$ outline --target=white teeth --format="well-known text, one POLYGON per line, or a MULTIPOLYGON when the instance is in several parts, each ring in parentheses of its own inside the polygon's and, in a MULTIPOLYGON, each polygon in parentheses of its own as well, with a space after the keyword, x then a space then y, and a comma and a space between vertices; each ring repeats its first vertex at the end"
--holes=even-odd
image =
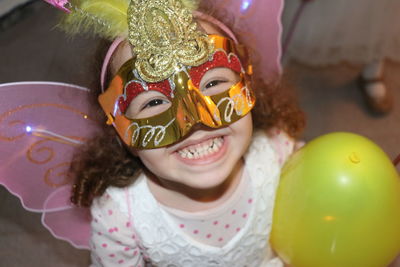
POLYGON ((194 145, 183 149, 178 151, 179 155, 183 158, 194 159, 198 159, 209 155, 218 151, 222 147, 223 143, 223 139, 222 137, 218 137, 218 138, 211 139, 203 143, 194 145))
POLYGON ((198 151, 202 151, 202 147, 203 149, 202 145, 198 144, 196 146, 195 144, 195 149, 198 151))
POLYGON ((215 144, 219 149, 222 145, 222 140, 220 139, 216 139, 214 143, 215 143, 215 144))
POLYGON ((178 151, 178 152, 182 158, 187 158, 188 150, 186 149, 185 149, 178 151))

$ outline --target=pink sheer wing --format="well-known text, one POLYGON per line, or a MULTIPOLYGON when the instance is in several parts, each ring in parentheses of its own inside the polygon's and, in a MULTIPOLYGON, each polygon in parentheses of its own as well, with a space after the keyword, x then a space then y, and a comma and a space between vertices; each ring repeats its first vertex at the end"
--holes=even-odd
POLYGON ((42 222, 56 237, 67 241, 77 248, 88 248, 90 215, 88 209, 82 209, 72 206, 70 202, 71 181, 66 175, 75 148, 87 138, 95 129, 95 124, 88 112, 88 89, 68 84, 45 82, 21 82, 0 85, 0 94, 2 100, 0 104, 0 184, 4 185, 10 192, 19 198, 24 208, 31 211, 42 213, 42 222))
POLYGON ((220 0, 216 1, 212 0, 203 0, 208 5, 214 7, 216 13, 220 15, 219 17, 228 17, 228 21, 232 20, 234 33, 238 35, 250 49, 253 63, 255 63, 260 70, 265 80, 271 81, 277 78, 281 73, 281 37, 282 31, 281 16, 283 8, 283 0, 220 0))

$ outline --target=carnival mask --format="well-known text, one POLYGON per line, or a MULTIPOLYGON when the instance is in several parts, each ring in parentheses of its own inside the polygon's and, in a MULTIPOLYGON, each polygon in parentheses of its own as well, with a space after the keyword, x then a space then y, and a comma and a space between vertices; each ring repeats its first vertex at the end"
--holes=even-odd
POLYGON ((128 39, 131 45, 134 58, 126 62, 120 69, 111 82, 107 90, 99 98, 99 102, 109 119, 108 123, 113 125, 125 143, 129 146, 140 149, 158 148, 172 144, 184 138, 191 130, 193 126, 200 123, 211 128, 218 128, 231 124, 246 115, 254 105, 255 100, 249 86, 245 72, 240 59, 245 63, 245 67, 249 69, 246 50, 235 42, 225 37, 214 35, 208 35, 198 29, 197 23, 193 21, 192 12, 183 6, 180 1, 154 0, 149 1, 133 0, 130 4, 128 10, 128 39), (219 86, 219 90, 206 92, 200 88, 200 82, 207 71, 217 68, 224 68, 234 73, 239 79, 229 83, 219 86))
MULTIPOLYGON (((106 91, 99 98, 100 104, 120 136, 127 145, 140 149, 158 148, 172 144, 180 140, 187 135, 195 124, 199 123, 212 128, 224 127, 238 120, 247 114, 253 107, 256 102, 247 80, 247 76, 237 54, 246 56, 245 49, 227 38, 215 35, 208 36, 216 49, 210 60, 196 67, 183 66, 173 74, 170 78, 154 83, 144 81, 138 73, 137 69, 132 69, 135 59, 129 60, 122 66, 106 91), (199 89, 200 82, 205 73, 215 68, 226 68, 236 73, 239 77, 239 81, 227 88, 220 86, 216 93, 211 95, 206 94, 199 89), (147 97, 146 102, 140 101, 140 105, 160 105, 148 113, 151 117, 139 118, 128 114, 129 105, 143 93, 147 93, 154 92, 152 97, 147 97)), ((137 111, 144 107, 136 107, 137 111)))

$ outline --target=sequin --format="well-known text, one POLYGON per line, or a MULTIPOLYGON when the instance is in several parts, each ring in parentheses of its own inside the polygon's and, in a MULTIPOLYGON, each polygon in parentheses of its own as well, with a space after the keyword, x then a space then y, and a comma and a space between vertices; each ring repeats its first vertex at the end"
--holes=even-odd
POLYGON ((208 70, 219 67, 225 67, 233 70, 238 73, 242 72, 242 67, 240 62, 237 56, 233 54, 227 55, 225 51, 219 50, 214 53, 212 60, 209 61, 197 67, 190 68, 189 74, 194 85, 198 88, 201 80, 204 75, 208 70))
MULTIPOLYGON (((126 89, 125 96, 121 96, 118 101, 119 108, 122 113, 125 113, 130 104, 133 99, 141 93, 145 91, 146 91, 141 84, 137 82, 131 81, 131 83, 130 81, 126 87, 126 89)), ((163 81, 155 83, 146 83, 148 91, 156 91, 161 93, 167 97, 168 98, 170 98, 172 90, 168 79, 163 81)))

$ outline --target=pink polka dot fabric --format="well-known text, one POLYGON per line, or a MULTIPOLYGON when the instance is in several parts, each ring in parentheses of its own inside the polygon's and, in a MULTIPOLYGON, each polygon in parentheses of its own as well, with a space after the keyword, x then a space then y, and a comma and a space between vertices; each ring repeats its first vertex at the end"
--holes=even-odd
POLYGON ((204 212, 185 212, 173 209, 167 207, 163 207, 170 215, 175 222, 178 228, 193 239, 201 243, 218 247, 222 247, 238 234, 246 225, 248 218, 247 214, 251 212, 253 201, 251 188, 248 175, 245 172, 238 187, 238 188, 230 198, 222 205, 204 212))
POLYGON ((93 219, 91 224, 92 228, 91 246, 92 254, 92 261, 94 266, 144 266, 144 261, 137 241, 136 236, 126 215, 122 214, 119 210, 115 202, 111 201, 107 194, 104 196, 95 200, 92 209, 92 215, 93 219))
POLYGON ((280 166, 283 166, 286 161, 291 154, 297 149, 304 145, 304 142, 295 142, 295 140, 287 135, 285 132, 278 129, 274 129, 270 131, 270 134, 269 139, 273 148, 276 152, 278 156, 278 162, 280 166))

